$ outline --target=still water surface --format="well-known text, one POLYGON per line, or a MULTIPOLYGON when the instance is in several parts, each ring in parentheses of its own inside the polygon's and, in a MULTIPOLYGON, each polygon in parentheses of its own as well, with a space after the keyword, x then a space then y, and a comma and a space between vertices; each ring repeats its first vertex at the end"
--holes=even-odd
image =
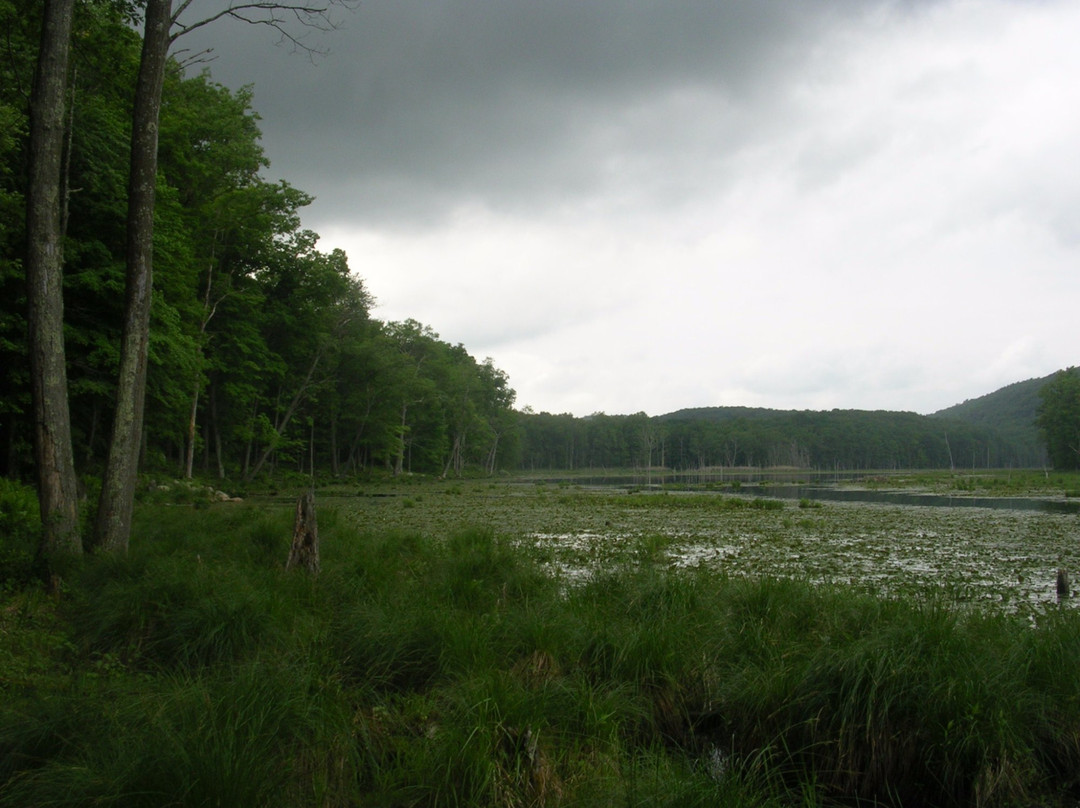
POLYGON ((790 483, 775 475, 767 483, 757 479, 743 480, 736 476, 704 478, 700 475, 673 475, 598 476, 585 478, 549 479, 544 482, 571 484, 586 488, 657 488, 669 484, 684 484, 695 485, 738 481, 740 487, 723 492, 743 496, 776 498, 788 500, 803 500, 955 508, 986 508, 998 510, 1014 510, 1061 514, 1080 514, 1080 501, 1061 498, 1017 497, 997 497, 872 489, 850 487, 852 480, 837 478, 836 482, 790 483))
POLYGON ((1001 510, 1018 510, 1048 513, 1080 513, 1080 502, 1070 500, 1017 497, 993 497, 950 495, 842 488, 817 485, 813 486, 791 485, 767 485, 763 486, 744 486, 739 493, 760 497, 770 497, 799 500, 805 499, 825 501, 856 502, 914 506, 962 508, 987 508, 1001 510))

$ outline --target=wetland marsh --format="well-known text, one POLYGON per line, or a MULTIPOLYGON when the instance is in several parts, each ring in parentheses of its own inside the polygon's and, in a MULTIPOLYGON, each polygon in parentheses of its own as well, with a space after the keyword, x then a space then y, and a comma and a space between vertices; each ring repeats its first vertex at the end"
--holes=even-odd
MULTIPOLYGON (((983 603, 1015 610, 1056 602, 1055 580, 1059 568, 1080 580, 1080 514, 1066 510, 1033 510, 1033 498, 1016 499, 1017 507, 980 507, 955 496, 905 494, 918 505, 871 502, 768 498, 751 485, 732 490, 647 490, 619 485, 456 482, 380 491, 378 496, 324 498, 361 530, 406 530, 436 537, 463 525, 488 528, 527 550, 554 574, 574 581, 610 566, 643 561, 671 568, 706 567, 731 576, 779 576, 817 583, 843 584, 874 593, 935 595, 952 602, 983 603)), ((1060 505, 1075 505, 1060 497, 1043 500, 1060 505)))
POLYGON ((321 487, 316 495, 323 566, 317 577, 284 569, 297 492, 250 494, 245 502, 177 503, 157 486, 137 510, 137 538, 126 558, 88 556, 66 570, 64 590, 52 596, 32 580, 8 578, 0 594, 0 808, 40 805, 204 806, 211 805, 507 808, 904 806, 1077 808, 1080 791, 1080 611, 1054 601, 1055 571, 1078 568, 1075 513, 771 499, 753 488, 604 486, 516 479, 445 481, 400 479, 321 487))

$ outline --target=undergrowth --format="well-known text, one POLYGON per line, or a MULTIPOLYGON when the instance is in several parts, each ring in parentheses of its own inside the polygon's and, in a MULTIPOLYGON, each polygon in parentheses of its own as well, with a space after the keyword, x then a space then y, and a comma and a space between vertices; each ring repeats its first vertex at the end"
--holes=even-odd
POLYGON ((0 806, 521 806, 759 806, 849 804, 975 806, 1066 803, 1080 768, 1080 616, 1048 607, 1036 620, 959 610, 928 600, 892 600, 792 580, 729 578, 707 570, 665 570, 654 547, 581 582, 549 576, 526 550, 485 528, 470 528, 434 541, 409 532, 357 533, 325 507, 319 516, 323 571, 317 580, 284 568, 293 511, 282 507, 142 508, 128 558, 85 558, 56 598, 28 584, 6 590, 0 615, 0 806))

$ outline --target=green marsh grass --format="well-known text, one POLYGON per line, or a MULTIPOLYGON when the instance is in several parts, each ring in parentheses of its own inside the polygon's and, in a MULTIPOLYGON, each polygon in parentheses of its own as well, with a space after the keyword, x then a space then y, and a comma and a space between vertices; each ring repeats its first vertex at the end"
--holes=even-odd
MULTIPOLYGON (((318 511, 324 570, 317 579, 284 571, 293 511, 285 501, 273 506, 142 507, 131 554, 122 560, 89 557, 70 576, 58 601, 29 585, 5 594, 0 610, 0 806, 165 805, 353 806, 758 806, 854 804, 964 806, 1065 805, 1076 792, 1080 756, 1080 615, 1053 606, 1019 615, 965 607, 920 593, 894 599, 806 580, 671 566, 672 535, 649 529, 588 575, 568 581, 545 570, 542 549, 485 525, 431 534, 412 528, 357 530, 339 502, 318 511)), ((698 496, 637 494, 597 500, 576 492, 559 495, 601 505, 596 520, 624 519, 609 503, 629 499, 634 516, 656 508, 714 508, 718 520, 735 507, 781 531, 783 513, 710 503, 698 496)), ((459 501, 476 513, 503 491, 486 488, 478 501, 466 490, 438 500, 459 501)))

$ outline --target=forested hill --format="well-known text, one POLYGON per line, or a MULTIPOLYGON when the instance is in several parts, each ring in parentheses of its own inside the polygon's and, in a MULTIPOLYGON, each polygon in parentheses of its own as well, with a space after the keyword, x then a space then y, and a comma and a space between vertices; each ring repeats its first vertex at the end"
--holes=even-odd
POLYGON ((682 410, 657 419, 671 436, 711 437, 714 455, 718 443, 727 460, 743 461, 746 465, 783 465, 820 468, 880 468, 1028 467, 1042 465, 1046 454, 1033 424, 1034 411, 1015 422, 978 420, 963 413, 926 415, 910 412, 847 410, 815 411, 786 411, 755 408, 723 407, 682 410))
POLYGON ((796 412, 766 408, 760 408, 737 406, 720 406, 715 407, 686 408, 667 414, 658 416, 659 421, 701 420, 719 422, 741 419, 754 420, 761 420, 770 419, 796 412))
POLYGON ((851 410, 835 410, 829 413, 797 412, 761 408, 727 407, 684 409, 660 417, 664 421, 706 420, 712 422, 723 422, 742 419, 748 421, 769 421, 775 426, 810 420, 824 425, 834 421, 847 421, 859 428, 869 429, 868 435, 881 430, 890 431, 923 421, 923 428, 930 432, 942 434, 950 422, 960 422, 951 428, 962 443, 953 463, 962 464, 961 457, 973 450, 965 444, 971 427, 983 435, 982 440, 998 445, 1002 452, 1002 465, 1038 466, 1045 462, 1045 450, 1035 420, 1040 401, 1039 390, 1054 377, 1051 375, 1014 383, 987 394, 938 411, 929 416, 887 411, 870 412, 851 410))
POLYGON ((989 394, 953 406, 934 413, 935 418, 961 420, 973 425, 997 431, 1008 443, 1020 446, 1034 446, 1043 449, 1043 440, 1035 421, 1040 401, 1039 390, 1054 377, 1052 375, 1014 383, 989 394))
MULTIPOLYGON (((1011 431, 1026 430, 1035 435, 1034 423, 1039 402, 1039 390, 1053 378, 1052 374, 1047 376, 1014 383, 982 396, 943 409, 933 413, 934 417, 964 421, 973 424, 1011 431)), ((793 411, 735 406, 722 407, 688 408, 659 416, 660 420, 691 420, 726 421, 740 418, 762 420, 790 415, 793 411)), ((845 412, 859 412, 852 409, 845 412)))
POLYGON ((567 415, 531 414, 523 418, 522 464, 527 468, 634 467, 661 465, 676 469, 711 467, 768 466, 828 469, 1039 467, 1046 463, 1046 450, 1034 423, 1040 389, 1051 377, 1016 383, 996 392, 929 415, 908 412, 851 410, 799 411, 731 406, 684 409, 651 418, 642 413, 628 416, 598 415, 577 419, 567 415))
POLYGON ((1036 429, 1034 423, 1040 401, 1039 390, 1054 377, 1052 375, 1014 383, 989 394, 957 404, 934 413, 935 417, 952 418, 1009 431, 1028 431, 1034 436, 1036 429))

